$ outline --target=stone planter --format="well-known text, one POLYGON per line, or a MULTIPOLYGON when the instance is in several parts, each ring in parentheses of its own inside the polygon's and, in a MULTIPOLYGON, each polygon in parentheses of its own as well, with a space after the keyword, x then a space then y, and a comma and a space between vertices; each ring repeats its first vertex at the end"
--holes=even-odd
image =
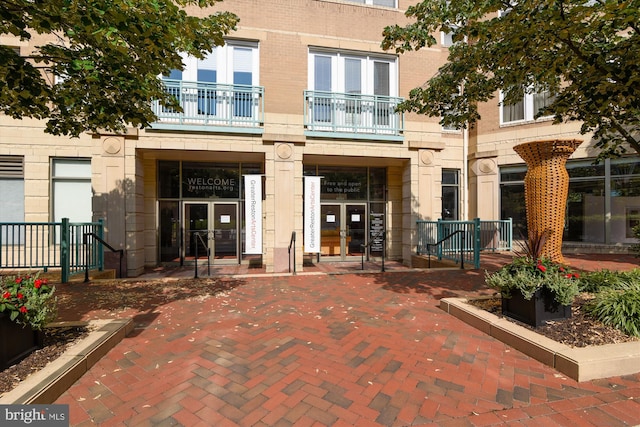
POLYGON ((0 369, 4 369, 18 362, 43 345, 43 334, 39 331, 35 331, 29 326, 23 326, 11 321, 9 315, 5 313, 0 313, 0 369))
POLYGON ((563 319, 571 317, 571 305, 564 305, 560 304, 553 298, 553 294, 547 288, 543 288, 536 291, 530 300, 526 300, 519 291, 513 290, 511 298, 502 298, 502 314, 506 316, 525 323, 535 327, 544 325, 546 321, 553 320, 563 319))

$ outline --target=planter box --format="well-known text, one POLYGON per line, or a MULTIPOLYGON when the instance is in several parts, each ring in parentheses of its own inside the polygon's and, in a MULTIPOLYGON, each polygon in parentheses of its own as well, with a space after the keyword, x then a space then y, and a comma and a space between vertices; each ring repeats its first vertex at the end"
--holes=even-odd
POLYGON ((563 319, 571 317, 571 305, 562 305, 555 301, 551 292, 544 288, 537 291, 530 300, 526 300, 519 291, 514 291, 511 298, 502 298, 502 314, 535 327, 543 325, 546 321, 551 320, 563 319))
POLYGON ((9 315, 5 313, 0 313, 0 369, 4 369, 18 362, 37 349, 42 347, 43 341, 43 336, 42 332, 32 330, 29 326, 23 326, 11 321, 9 315))

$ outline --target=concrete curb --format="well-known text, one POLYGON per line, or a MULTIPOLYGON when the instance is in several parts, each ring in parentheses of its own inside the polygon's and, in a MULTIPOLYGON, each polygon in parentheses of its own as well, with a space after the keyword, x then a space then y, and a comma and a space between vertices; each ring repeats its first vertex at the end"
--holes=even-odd
POLYGON ((108 352, 112 348, 128 335, 133 329, 133 323, 131 319, 116 319, 114 320, 94 320, 87 323, 91 331, 88 336, 67 349, 63 355, 23 381, 18 387, 0 397, 0 404, 51 404, 108 352))
POLYGON ((633 374, 640 372, 640 341, 578 348, 558 343, 533 331, 467 303, 467 298, 442 298, 440 302, 440 308, 448 313, 470 325, 533 358, 555 369, 573 379, 580 382, 603 378, 633 374))

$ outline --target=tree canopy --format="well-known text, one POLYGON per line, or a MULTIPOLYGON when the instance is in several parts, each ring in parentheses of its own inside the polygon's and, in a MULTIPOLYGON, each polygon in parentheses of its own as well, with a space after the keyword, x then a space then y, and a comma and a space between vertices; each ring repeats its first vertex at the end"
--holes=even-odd
POLYGON ((151 100, 159 100, 161 104, 177 108, 176 100, 165 92, 159 76, 183 67, 180 52, 200 57, 224 42, 223 37, 236 27, 239 18, 230 12, 217 12, 201 18, 187 14, 189 8, 208 8, 220 0, 3 0, 0 4, 0 35, 14 36, 34 47, 29 53, 23 46, 21 56, 10 46, 0 45, 0 111, 16 119, 33 118, 46 120, 46 133, 75 136, 86 131, 94 132, 100 129, 118 132, 128 126, 144 127, 156 120, 151 108, 151 100))
POLYGON ((505 104, 513 104, 527 93, 548 91, 554 101, 537 113, 536 117, 553 115, 555 122, 581 121, 581 133, 593 132, 601 158, 621 155, 631 148, 640 154, 640 0, 425 0, 406 10, 406 16, 412 20, 405 26, 390 26, 384 29, 383 47, 400 53, 434 45, 436 41, 434 35, 441 31, 451 34, 454 43, 449 49, 448 62, 421 87, 415 88, 402 106, 404 110, 442 117, 441 124, 460 128, 479 120, 478 104, 489 100, 502 90, 505 104))

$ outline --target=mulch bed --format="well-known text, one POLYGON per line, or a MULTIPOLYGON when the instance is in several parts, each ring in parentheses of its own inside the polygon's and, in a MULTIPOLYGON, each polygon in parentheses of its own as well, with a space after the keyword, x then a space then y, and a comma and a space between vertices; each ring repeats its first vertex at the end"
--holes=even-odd
POLYGON ((87 336, 89 331, 86 327, 80 326, 75 326, 71 327, 63 327, 45 328, 44 333, 44 337, 43 348, 32 353, 20 362, 0 372, 0 395, 12 390, 30 375, 45 367, 50 362, 61 356, 70 345, 87 336))
MULTIPOLYGON (((588 294, 579 294, 572 305, 572 318, 550 321, 544 326, 534 327, 505 316, 504 318, 532 330, 557 342, 573 347, 584 347, 635 341, 640 340, 610 326, 606 325, 584 312, 582 308, 592 297, 588 294)), ((501 317, 501 299, 498 295, 487 299, 470 300, 469 303, 501 317)))

